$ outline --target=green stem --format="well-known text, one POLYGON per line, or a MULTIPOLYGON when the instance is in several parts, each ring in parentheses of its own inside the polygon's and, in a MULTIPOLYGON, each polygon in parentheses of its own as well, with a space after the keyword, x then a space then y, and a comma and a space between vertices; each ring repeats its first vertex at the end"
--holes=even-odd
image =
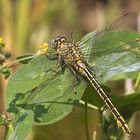
POLYGON ((134 86, 135 88, 135 90, 138 86, 140 82, 140 71, 137 78, 137 79, 134 86))
POLYGON ((90 140, 89 132, 88 121, 88 112, 87 101, 85 101, 85 125, 86 139, 89 140, 90 140))
POLYGON ((5 129, 4 140, 6 140, 8 134, 9 128, 10 127, 5 127, 5 129))
POLYGON ((99 114, 100 120, 99 124, 100 132, 100 140, 103 140, 103 118, 101 110, 99 110, 99 114))
POLYGON ((12 66, 20 62, 31 59, 35 57, 35 55, 34 55, 32 56, 31 56, 19 59, 12 62, 11 62, 10 66, 12 66))
POLYGON ((16 64, 23 61, 31 59, 35 57, 35 55, 31 56, 19 59, 12 62, 8 65, 4 65, 3 67, 0 68, 1 71, 4 67, 8 66, 6 67, 10 68, 16 64))

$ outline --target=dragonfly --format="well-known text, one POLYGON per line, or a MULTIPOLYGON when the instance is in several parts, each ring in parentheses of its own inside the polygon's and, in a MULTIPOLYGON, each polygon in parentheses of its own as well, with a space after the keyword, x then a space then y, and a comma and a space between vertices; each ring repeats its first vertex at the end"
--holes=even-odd
MULTIPOLYGON (((74 79, 70 78, 73 76, 76 81, 81 81, 81 79, 87 83, 89 82, 97 92, 103 100, 112 113, 114 117, 117 121, 117 123, 123 130, 126 133, 130 136, 134 135, 133 134, 125 120, 113 104, 105 92, 102 88, 97 79, 96 73, 95 66, 94 62, 99 65, 96 67, 101 67, 101 72, 105 75, 103 70, 102 72, 102 62, 97 60, 99 57, 103 57, 103 59, 106 59, 105 54, 112 55, 118 52, 125 52, 116 58, 111 57, 118 62, 119 57, 123 57, 128 58, 125 65, 129 64, 133 62, 132 57, 134 57, 136 61, 140 59, 132 55, 131 60, 128 59, 130 54, 124 53, 130 51, 136 54, 139 50, 137 51, 138 42, 139 42, 138 36, 134 33, 134 37, 127 38, 126 40, 121 37, 125 37, 128 32, 116 32, 115 30, 123 29, 125 25, 125 28, 134 27, 135 15, 128 13, 117 19, 112 24, 101 31, 93 32, 89 34, 76 44, 71 36, 72 41, 68 41, 65 36, 59 36, 51 40, 51 43, 48 45, 55 51, 52 53, 45 48, 40 51, 45 53, 47 57, 42 57, 42 59, 34 59, 29 61, 29 65, 28 71, 25 69, 16 74, 11 79, 11 87, 13 90, 13 85, 17 85, 18 88, 15 92, 21 93, 28 92, 30 89, 31 93, 28 100, 30 100, 29 102, 32 103, 40 101, 46 101, 46 92, 45 88, 49 87, 53 90, 51 96, 47 98, 48 102, 53 99, 55 93, 59 92, 58 90, 54 91, 56 86, 62 82, 66 87, 66 91, 61 90, 66 93, 58 95, 60 98, 65 95, 69 93, 75 86, 75 84, 72 88, 70 83, 74 79), (69 78, 66 82, 62 79, 66 76, 65 74, 59 76, 57 70, 58 69, 61 69, 63 73, 66 71, 69 78), (53 67, 57 60, 57 69, 53 67), (48 69, 48 60, 49 62, 50 69, 46 70, 46 66, 48 69), (27 86, 28 87, 23 86, 23 79, 27 86), (31 90, 31 81, 34 83, 31 90), (116 45, 118 40, 120 41, 118 45, 116 45), (132 44, 133 48, 128 47, 132 44), (51 75, 53 70, 54 76, 51 75), (102 46, 107 44, 109 46, 102 46), (26 70, 28 74, 26 77, 26 70), (111 38, 113 32, 113 38, 111 38), (36 98, 34 96, 36 92, 36 98), (38 72, 38 67, 40 68, 38 72), (39 96, 39 91, 41 93, 39 96), (104 42, 108 41, 109 43, 104 42), (54 58, 56 61, 53 61, 54 58), (30 67, 30 72, 29 70, 30 67), (95 74, 94 72, 95 69, 95 74)), ((140 68, 139 62, 136 69, 140 68)), ((60 86, 59 89, 60 90, 65 87, 60 86)), ((115 69, 111 69, 108 71, 115 71, 115 69)), ((46 107, 51 108, 51 104, 46 107)), ((11 91, 9 85, 9 93, 11 91)), ((51 94, 51 90, 47 91, 51 94)), ((111 61, 110 59, 106 61, 111 61)), ((9 97, 10 94, 7 93, 9 97)), ((109 68, 107 67, 105 70, 109 68)), ((130 70, 131 72, 131 67, 130 70)))
MULTIPOLYGON (((94 88, 103 100, 107 106, 110 110, 114 117, 117 121, 118 126, 120 126, 123 130, 125 132, 130 136, 134 135, 133 134, 133 133, 128 126, 127 122, 125 120, 114 105, 105 92, 102 88, 97 80, 95 75, 91 67, 86 60, 85 61, 84 55, 80 49, 80 47, 81 43, 78 47, 74 41, 72 37, 72 41, 68 41, 65 36, 59 36, 55 38, 51 40, 51 42, 56 50, 56 54, 58 58, 58 65, 62 67, 66 66, 73 74, 77 79, 77 81, 79 76, 88 81, 89 81, 94 88)), ((115 21, 106 31, 113 30, 114 26, 116 28, 114 25, 118 26, 118 23, 117 25, 115 21)), ((103 33, 99 31, 98 36, 99 36, 103 33)), ((126 16, 127 15, 123 16, 126 17, 126 16)), ((119 21, 118 19, 117 23, 119 21)))
POLYGON ((77 76, 77 72, 81 77, 85 78, 90 81, 90 82, 95 89, 101 97, 105 103, 109 108, 112 113, 117 121, 118 125, 130 136, 134 134, 133 133, 129 128, 128 125, 124 119, 113 104, 105 92, 101 87, 97 80, 96 79, 95 75, 92 71, 88 64, 85 61, 81 51, 77 47, 74 42, 67 42, 66 38, 64 36, 60 36, 60 37, 55 38, 51 41, 56 45, 56 49, 58 56, 58 64, 62 66, 66 64, 72 73, 76 76, 77 76))

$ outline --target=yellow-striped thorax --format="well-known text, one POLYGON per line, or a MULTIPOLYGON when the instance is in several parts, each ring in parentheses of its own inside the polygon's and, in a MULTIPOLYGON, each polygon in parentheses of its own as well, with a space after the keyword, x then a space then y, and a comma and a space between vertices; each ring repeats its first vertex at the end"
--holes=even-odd
POLYGON ((66 38, 62 36, 60 36, 56 38, 51 41, 54 45, 55 50, 56 49, 59 59, 63 59, 63 60, 65 63, 75 67, 82 75, 85 75, 84 70, 86 67, 84 63, 83 64, 84 59, 82 53, 78 47, 72 42, 67 42, 66 38))

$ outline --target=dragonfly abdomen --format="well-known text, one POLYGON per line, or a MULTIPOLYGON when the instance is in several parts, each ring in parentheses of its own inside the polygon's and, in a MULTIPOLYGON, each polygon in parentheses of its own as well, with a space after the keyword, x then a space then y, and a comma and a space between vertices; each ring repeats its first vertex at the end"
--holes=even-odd
POLYGON ((85 75, 92 85, 96 90, 97 92, 103 100, 110 110, 113 115, 117 121, 118 126, 122 128, 124 132, 126 132, 129 136, 133 135, 133 133, 129 128, 127 123, 126 122, 115 107, 112 102, 108 97, 97 81, 93 73, 87 68, 86 69, 85 67, 84 72, 86 75, 85 75))

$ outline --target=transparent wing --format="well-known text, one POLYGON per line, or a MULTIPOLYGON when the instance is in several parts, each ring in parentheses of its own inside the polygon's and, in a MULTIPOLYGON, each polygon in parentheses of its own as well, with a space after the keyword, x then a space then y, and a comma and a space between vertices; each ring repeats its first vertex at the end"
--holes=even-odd
MULTIPOLYGON (((74 104, 81 98, 83 94, 86 87, 86 83, 82 82, 80 82, 76 87, 73 83, 75 79, 75 78, 72 74, 67 68, 63 75, 56 75, 54 79, 44 81, 37 86, 37 87, 32 90, 31 90, 25 94, 20 93, 24 90, 20 87, 17 82, 15 89, 13 94, 12 90, 12 86, 10 82, 9 89, 7 92, 9 101, 8 105, 9 104, 10 104, 9 109, 10 110, 14 108, 14 112, 18 107, 25 109, 24 108, 29 109, 33 111, 35 116, 34 117, 36 123, 43 123, 41 124, 47 123, 45 124, 50 123, 54 121, 59 120, 71 112, 74 104), (14 95, 18 95, 21 97, 15 98, 18 97, 14 95), (75 91, 78 94, 74 94, 75 91), (20 98, 21 100, 18 99, 20 98)), ((52 73, 49 73, 51 78, 52 77, 52 73)), ((46 77, 48 77, 48 74, 46 74, 46 77)), ((28 84, 27 82, 25 86, 28 84)))
POLYGON ((77 87, 83 94, 84 90, 82 92, 80 89, 81 89, 85 86, 81 86, 83 87, 79 89, 79 86, 74 87, 74 82, 76 79, 72 73, 71 73, 67 68, 63 74, 58 73, 60 68, 56 67, 56 61, 54 60, 50 60, 44 55, 40 55, 42 56, 39 56, 30 61, 29 64, 25 65, 18 70, 14 76, 12 76, 8 83, 7 89, 6 93, 9 98, 8 98, 7 102, 9 102, 8 105, 10 103, 12 99, 15 99, 15 94, 16 96, 19 92, 22 96, 25 95, 25 96, 29 95, 29 99, 26 99, 31 103, 38 103, 56 100, 59 97, 63 97, 65 93, 66 94, 73 93, 75 88, 76 91, 77 87))
POLYGON ((123 15, 114 21, 111 25, 106 28, 107 31, 111 31, 115 29, 115 30, 120 29, 118 30, 123 29, 136 29, 137 25, 137 14, 133 13, 127 13, 123 15))
POLYGON ((55 79, 48 82, 46 81, 38 86, 29 96, 29 101, 27 101, 31 104, 36 103, 51 103, 59 101, 59 99, 69 96, 71 94, 73 95, 70 97, 74 96, 74 98, 79 97, 81 97, 83 92, 84 92, 85 86, 86 88, 86 83, 79 81, 75 86, 74 82, 76 79, 68 69, 67 69, 64 74, 57 76, 55 79), (76 92, 77 94, 73 93, 76 92), (78 94, 80 95, 77 95, 78 94))
POLYGON ((98 39, 94 40, 94 43, 85 44, 85 48, 86 48, 83 53, 84 53, 85 58, 90 65, 97 68, 98 69, 97 73, 101 73, 97 75, 109 76, 106 78, 102 78, 106 81, 107 80, 112 76, 113 76, 118 73, 122 72, 131 72, 136 71, 140 69, 140 36, 138 33, 131 31, 125 30, 119 31, 109 31, 105 34, 99 37, 98 39))
POLYGON ((118 30, 125 29, 129 29, 133 30, 136 29, 137 25, 137 14, 133 13, 127 13, 118 18, 111 24, 109 26, 105 27, 106 28, 100 31, 96 31, 92 33, 94 34, 89 34, 85 36, 86 37, 81 39, 85 41, 83 42, 82 40, 82 43, 80 42, 77 43, 78 47, 85 47, 82 45, 88 42, 92 42, 93 43, 96 39, 104 34, 105 34, 109 31, 118 30), (88 35, 88 40, 87 38, 88 35))
MULTIPOLYGON (((40 55, 33 58, 28 64, 22 65, 10 79, 8 83, 8 88, 14 87, 14 93, 18 92, 25 93, 28 91, 33 89, 40 85, 41 83, 46 82, 49 84, 50 83, 54 81, 58 81, 56 80, 57 77, 61 77, 61 75, 64 75, 64 78, 67 74, 64 72, 63 74, 62 69, 62 68, 66 66, 66 64, 62 66, 57 66, 57 58, 55 59, 49 57, 51 56, 45 55, 40 55), (19 88, 16 88, 17 87, 19 88)), ((73 74, 72 77, 74 77, 73 74)), ((70 77, 69 80, 71 79, 70 77)), ((57 80, 59 81, 61 80, 57 80)))
POLYGON ((116 73, 137 71, 138 70, 140 66, 139 61, 140 63, 140 49, 139 45, 140 39, 140 35, 137 33, 129 29, 134 29, 134 26, 135 28, 137 22, 137 18, 136 14, 131 13, 127 13, 113 22, 110 26, 107 27, 103 30, 99 32, 98 31, 92 32, 83 37, 79 43, 78 42, 78 46, 81 50, 84 55, 85 58, 93 69, 98 69, 94 71, 96 71, 97 75, 103 75, 102 82, 106 81, 116 74, 116 73))
MULTIPOLYGON (((35 113, 35 121, 38 123, 49 123, 53 121, 59 120, 68 114, 73 110, 73 105, 76 105, 81 98, 85 89, 85 84, 83 83, 81 83, 78 85, 77 86, 75 90, 76 90, 77 94, 74 94, 74 87, 72 83, 66 79, 68 81, 66 84, 66 81, 62 82, 61 81, 57 81, 59 85, 57 87, 55 82, 53 85, 53 83, 49 86, 41 89, 38 96, 38 92, 35 94, 37 95, 32 101, 31 99, 31 104, 43 104, 45 107, 44 112, 41 113, 40 116, 35 113)), ((35 111, 40 111, 40 108, 39 108, 35 111)), ((71 77, 73 77, 72 75, 71 77)), ((67 76, 66 78, 68 78, 67 76)))

